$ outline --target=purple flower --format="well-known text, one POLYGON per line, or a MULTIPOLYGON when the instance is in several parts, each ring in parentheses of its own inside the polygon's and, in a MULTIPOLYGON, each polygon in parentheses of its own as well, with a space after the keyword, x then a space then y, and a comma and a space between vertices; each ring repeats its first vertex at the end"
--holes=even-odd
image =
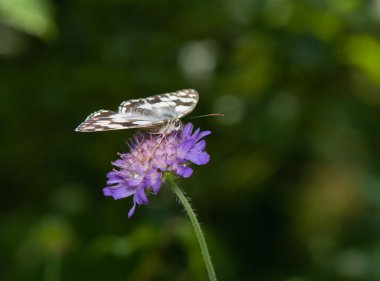
POLYGON ((192 175, 193 171, 189 166, 190 163, 201 165, 207 164, 211 157, 204 151, 206 143, 202 138, 210 134, 210 130, 201 132, 199 128, 193 133, 193 125, 189 122, 179 131, 174 131, 167 135, 143 133, 137 133, 130 145, 130 152, 120 154, 120 158, 111 164, 117 167, 106 175, 108 176, 107 186, 103 189, 104 195, 111 196, 115 199, 120 199, 133 195, 133 206, 128 214, 129 219, 133 214, 137 205, 148 204, 146 192, 156 194, 161 189, 164 172, 171 172, 184 178, 188 178, 192 175))

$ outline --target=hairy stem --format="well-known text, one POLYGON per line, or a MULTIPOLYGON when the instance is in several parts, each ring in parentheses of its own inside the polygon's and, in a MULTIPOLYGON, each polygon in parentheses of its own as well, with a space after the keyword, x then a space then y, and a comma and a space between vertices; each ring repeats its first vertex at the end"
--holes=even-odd
POLYGON ((196 216, 189 202, 179 187, 178 187, 172 174, 166 174, 165 177, 169 185, 178 198, 182 204, 190 220, 194 229, 198 242, 200 246, 202 255, 203 257, 210 281, 215 281, 217 280, 215 272, 212 264, 211 259, 207 246, 204 235, 201 228, 196 216))

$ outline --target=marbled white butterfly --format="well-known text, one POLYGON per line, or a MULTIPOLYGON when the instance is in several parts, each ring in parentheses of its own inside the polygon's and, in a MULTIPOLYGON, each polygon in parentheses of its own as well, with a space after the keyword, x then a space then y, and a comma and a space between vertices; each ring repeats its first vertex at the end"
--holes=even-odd
POLYGON ((182 124, 180 118, 193 111, 198 101, 199 96, 196 90, 190 89, 185 89, 175 92, 162 94, 144 98, 128 100, 121 103, 117 112, 106 110, 100 110, 89 115, 86 120, 77 127, 75 131, 82 132, 91 132, 123 129, 136 128, 143 128, 153 133, 166 134, 181 128, 182 124))

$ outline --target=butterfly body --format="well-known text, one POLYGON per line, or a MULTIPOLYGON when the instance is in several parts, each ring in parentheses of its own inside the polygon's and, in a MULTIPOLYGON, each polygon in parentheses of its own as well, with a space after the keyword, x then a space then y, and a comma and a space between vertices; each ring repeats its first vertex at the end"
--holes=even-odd
POLYGON ((197 91, 190 89, 186 89, 175 92, 157 95, 146 98, 128 100, 121 103, 117 112, 106 110, 100 110, 89 115, 85 121, 75 129, 79 132, 90 132, 114 130, 137 128, 141 128, 153 133, 169 133, 174 130, 177 130, 181 128, 180 118, 191 112, 195 107, 199 98, 197 91))

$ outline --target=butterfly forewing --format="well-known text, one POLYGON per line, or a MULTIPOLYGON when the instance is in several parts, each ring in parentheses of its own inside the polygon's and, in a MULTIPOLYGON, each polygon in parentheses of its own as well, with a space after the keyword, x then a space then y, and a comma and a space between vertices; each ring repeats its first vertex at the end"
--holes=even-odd
POLYGON ((158 128, 170 123, 169 121, 180 118, 191 112, 195 107, 198 101, 198 93, 192 89, 187 89, 171 93, 167 93, 153 96, 147 98, 135 99, 122 102, 117 113, 106 110, 100 110, 90 115, 83 123, 79 125, 76 131, 85 132, 89 132, 137 128, 158 128))
POLYGON ((162 94, 140 99, 135 99, 123 102, 119 107, 119 112, 122 113, 128 111, 132 108, 141 108, 151 110, 155 112, 165 108, 169 110, 174 112, 178 119, 189 113, 194 109, 198 101, 198 94, 196 90, 190 89, 186 89, 175 92, 162 94))

